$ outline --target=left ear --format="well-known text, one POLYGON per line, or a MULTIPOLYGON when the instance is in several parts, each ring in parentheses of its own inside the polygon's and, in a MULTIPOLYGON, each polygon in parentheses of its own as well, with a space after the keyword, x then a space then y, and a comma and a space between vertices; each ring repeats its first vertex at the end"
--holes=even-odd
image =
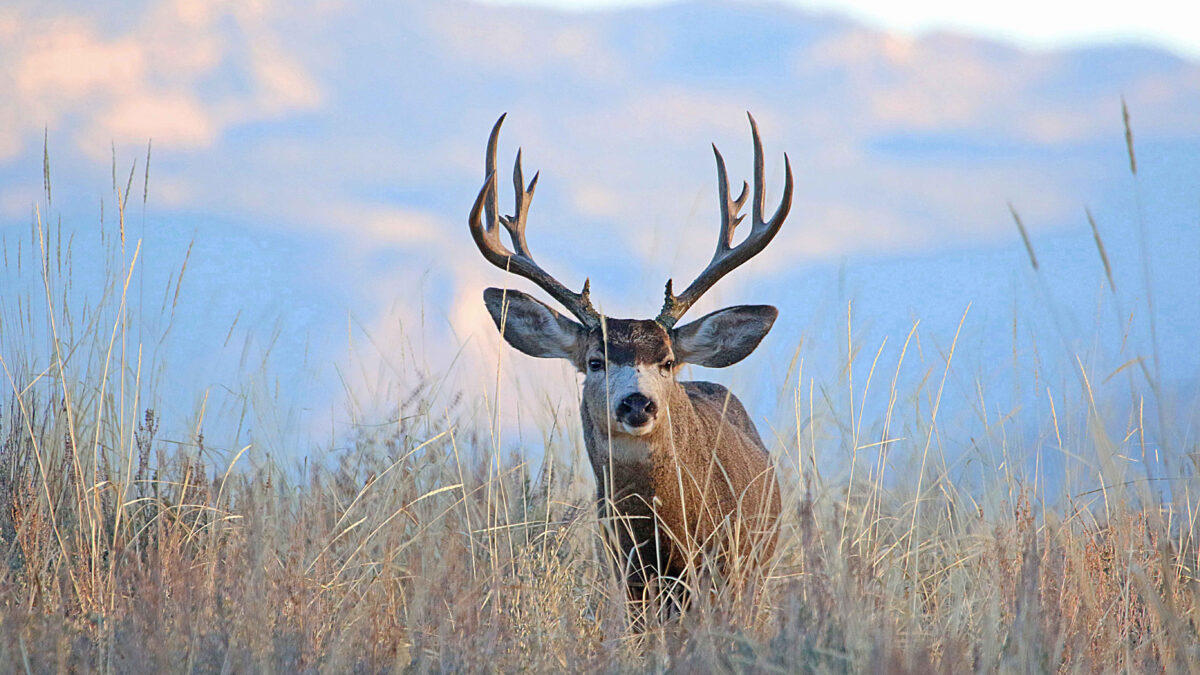
POLYGON ((742 305, 716 311, 674 330, 672 337, 674 349, 677 360, 708 367, 725 367, 741 361, 754 350, 769 331, 779 312, 775 307, 766 305, 742 305))

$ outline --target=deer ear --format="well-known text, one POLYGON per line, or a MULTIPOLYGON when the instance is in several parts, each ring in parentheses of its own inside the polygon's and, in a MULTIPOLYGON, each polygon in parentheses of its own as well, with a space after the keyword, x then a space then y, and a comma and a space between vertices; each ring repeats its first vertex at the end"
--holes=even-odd
POLYGON ((513 347, 530 356, 545 358, 566 358, 574 361, 578 348, 585 338, 587 331, 582 325, 564 316, 538 300, 520 291, 489 288, 484 291, 484 302, 498 329, 502 330, 503 337, 513 347))
POLYGON ((674 330, 673 343, 677 360, 708 367, 723 367, 731 365, 745 358, 755 349, 771 328, 779 312, 774 306, 760 305, 742 305, 716 311, 674 330))

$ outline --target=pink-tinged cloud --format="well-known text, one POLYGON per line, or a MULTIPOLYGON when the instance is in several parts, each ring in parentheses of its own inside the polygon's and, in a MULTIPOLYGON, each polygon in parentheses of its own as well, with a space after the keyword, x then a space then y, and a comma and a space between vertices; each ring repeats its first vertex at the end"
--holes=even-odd
POLYGON ((44 26, 49 31, 34 35, 23 46, 14 70, 17 87, 21 93, 45 100, 76 100, 93 94, 126 91, 137 86, 145 77, 145 61, 143 49, 131 40, 104 41, 96 37, 87 26, 77 20, 69 20, 44 26))
POLYGON ((106 114, 97 119, 97 127, 89 136, 94 138, 107 133, 125 143, 148 138, 158 144, 179 149, 208 146, 216 138, 218 131, 215 121, 198 100, 187 95, 170 93, 158 94, 140 93, 118 101, 114 101, 106 114))
POLYGON ((516 74, 527 79, 567 71, 584 80, 618 82, 631 76, 623 54, 611 49, 599 27, 582 23, 564 24, 555 17, 549 18, 481 7, 467 7, 470 16, 464 16, 464 7, 456 3, 443 6, 431 3, 423 18, 431 34, 444 45, 447 56, 464 60, 487 72, 516 74))
POLYGON ((291 58, 280 48, 267 48, 259 43, 254 49, 251 56, 252 70, 260 86, 256 99, 259 114, 275 115, 296 109, 305 109, 317 106, 321 101, 319 87, 298 62, 291 58))
POLYGON ((107 32, 90 19, 65 13, 49 17, 12 10, 0 14, 0 80, 10 80, 15 86, 0 93, 0 159, 20 153, 22 137, 43 128, 76 140, 84 154, 101 161, 109 156, 112 144, 144 145, 151 138, 158 150, 191 150, 212 146, 228 128, 320 105, 320 89, 295 56, 282 49, 271 19, 272 3, 215 3, 182 1, 152 6, 116 32, 107 32), (234 79, 248 84, 232 91, 219 85, 212 93, 204 88, 234 79), (229 36, 228 22, 238 25, 237 38, 229 36))

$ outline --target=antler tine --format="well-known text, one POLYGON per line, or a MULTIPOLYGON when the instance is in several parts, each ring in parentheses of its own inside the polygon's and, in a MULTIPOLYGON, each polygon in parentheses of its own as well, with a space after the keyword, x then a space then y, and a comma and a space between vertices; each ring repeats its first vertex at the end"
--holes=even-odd
POLYGON ((542 269, 534 260, 529 251, 525 235, 528 210, 538 181, 539 173, 525 187, 521 163, 521 154, 518 150, 513 172, 515 198, 514 215, 498 215, 498 188, 496 172, 496 152, 499 132, 506 115, 501 115, 495 124, 489 137, 485 162, 486 179, 469 213, 469 227, 476 244, 485 259, 500 268, 528 279, 538 285, 589 328, 599 325, 600 316, 590 302, 588 281, 579 294, 572 292, 542 269), (499 232, 501 223, 508 234, 514 250, 510 250, 501 239, 499 232))
MULTIPOLYGON (((507 113, 503 113, 497 120, 490 133, 485 156, 485 173, 487 177, 487 187, 488 195, 484 205, 486 220, 486 230, 494 235, 498 221, 498 204, 499 192, 496 177, 496 160, 499 132, 507 113)), ((495 237, 496 244, 503 248, 498 238, 495 237)))
POLYGON ((541 172, 537 172, 526 188, 524 184, 521 162, 521 152, 519 148, 514 165, 513 178, 515 201, 515 210, 513 216, 501 216, 501 222, 508 231, 517 254, 529 257, 528 247, 525 236, 527 213, 541 172))
POLYGON ((503 114, 495 123, 490 134, 485 155, 485 165, 486 179, 472 207, 469 218, 469 224, 472 235, 485 258, 494 264, 503 267, 507 266, 506 259, 513 254, 500 239, 498 231, 498 188, 496 178, 496 154, 499 131, 507 114, 503 114))
POLYGON ((729 185, 726 167, 723 157, 714 142, 713 149, 717 165, 719 194, 721 202, 722 218, 717 251, 714 255, 718 255, 724 250, 729 250, 732 246, 735 229, 745 217, 739 213, 747 197, 748 185, 744 180, 742 189, 738 197, 731 201, 729 197, 729 185))
POLYGON ((765 227, 773 228, 777 233, 790 209, 792 194, 792 176, 789 157, 784 152, 785 170, 785 184, 781 202, 769 221, 763 221, 763 208, 765 185, 763 151, 760 136, 756 122, 752 115, 747 112, 752 132, 754 147, 754 174, 755 188, 753 205, 754 217, 753 229, 757 231, 765 227))
POLYGON ((730 200, 728 178, 724 159, 714 144, 722 215, 721 227, 715 252, 708 266, 679 296, 673 295, 671 279, 667 282, 663 307, 657 320, 669 330, 701 296, 721 278, 763 250, 779 231, 790 209, 793 189, 793 182, 789 159, 785 152, 785 184, 781 202, 769 221, 763 218, 763 205, 765 189, 763 152, 758 128, 753 116, 747 113, 751 127, 754 149, 753 227, 746 239, 735 247, 733 243, 735 229, 745 216, 739 213, 748 195, 748 185, 743 181, 743 189, 736 199, 730 200))

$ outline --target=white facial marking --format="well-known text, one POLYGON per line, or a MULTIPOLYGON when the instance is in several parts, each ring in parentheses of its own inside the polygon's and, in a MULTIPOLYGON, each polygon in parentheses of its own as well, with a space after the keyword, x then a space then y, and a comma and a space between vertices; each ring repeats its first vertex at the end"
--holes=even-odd
POLYGON ((657 366, 640 364, 635 366, 622 365, 609 367, 608 372, 609 404, 610 414, 615 415, 616 409, 625 398, 631 394, 640 393, 657 402, 660 400, 661 382, 662 377, 657 366))
POLYGON ((634 427, 622 422, 618 424, 621 430, 626 434, 634 436, 643 436, 648 434, 653 430, 654 424, 654 419, 649 422, 639 427, 634 427))
POLYGON ((652 400, 661 408, 667 398, 667 388, 673 381, 669 376, 665 376, 657 364, 615 365, 610 363, 605 371, 589 372, 587 378, 597 378, 602 392, 607 385, 606 406, 609 426, 614 438, 622 436, 629 437, 643 437, 654 431, 661 417, 653 417, 650 422, 639 427, 633 427, 617 418, 617 409, 629 394, 640 393, 652 400))

